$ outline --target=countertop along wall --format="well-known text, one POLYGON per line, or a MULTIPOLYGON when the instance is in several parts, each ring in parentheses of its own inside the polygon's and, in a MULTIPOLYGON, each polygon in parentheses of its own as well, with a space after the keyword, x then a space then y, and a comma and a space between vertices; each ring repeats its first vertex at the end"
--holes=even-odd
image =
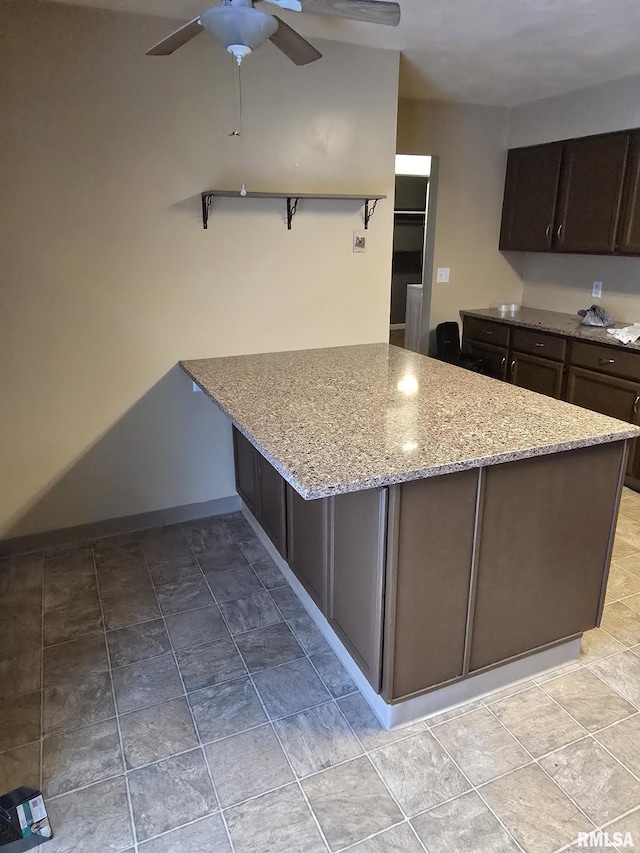
POLYGON ((505 138, 507 109, 493 107, 400 99, 399 103, 397 148, 399 153, 433 155, 439 162, 433 273, 433 282, 426 282, 425 293, 431 288, 431 307, 430 328, 434 330, 438 323, 449 320, 459 321, 459 311, 464 308, 485 307, 501 302, 522 302, 521 266, 524 260, 519 254, 502 255, 498 249, 506 161, 505 138), (437 267, 450 267, 450 282, 442 285, 436 282, 437 267))
MULTIPOLYGON (((524 255, 524 281, 523 304, 532 307, 573 313, 594 303, 600 304, 620 321, 640 322, 640 258, 617 258, 579 255, 529 254, 524 255), (593 281, 603 281, 603 296, 601 300, 593 299, 591 293, 593 281)), ((507 148, 516 147, 630 128, 640 127, 640 74, 569 94, 532 103, 510 110, 507 135, 507 148)))
POLYGON ((328 42, 318 44, 326 58, 299 69, 268 43, 243 65, 245 110, 244 167, 238 140, 227 137, 234 126, 232 59, 204 34, 169 58, 145 58, 144 51, 172 29, 174 22, 156 18, 20 0, 0 3, 0 184, 2 191, 0 322, 0 539, 234 495, 230 425, 176 367, 179 359, 382 341, 388 336, 398 65, 397 53, 328 42), (388 193, 371 222, 366 255, 352 253, 353 230, 363 228, 359 203, 302 201, 291 232, 285 228, 283 200, 221 200, 214 203, 208 232, 201 229, 200 191, 218 186, 239 188, 243 180, 249 190, 388 193))

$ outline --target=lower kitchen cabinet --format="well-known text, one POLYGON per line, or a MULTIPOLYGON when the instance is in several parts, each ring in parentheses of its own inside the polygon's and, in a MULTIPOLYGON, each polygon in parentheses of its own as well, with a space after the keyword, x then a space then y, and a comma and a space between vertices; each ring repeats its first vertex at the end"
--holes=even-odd
POLYGON ((474 357, 483 359, 487 362, 491 376, 497 379, 506 380, 507 374, 508 348, 501 347, 476 341, 469 341, 464 350, 474 357))
POLYGON ((619 472, 624 446, 618 443, 531 459, 485 469, 485 480, 474 609, 472 615, 470 673, 582 632, 599 624, 602 606, 603 573, 607 565, 609 532, 613 527, 612 507, 616 507, 619 472))
POLYGON ((235 474, 237 492, 268 535, 281 555, 286 559, 287 555, 286 514, 286 503, 285 482, 276 470, 235 427, 233 433, 235 474))
POLYGON ((376 692, 380 690, 386 551, 387 505, 388 489, 382 488, 341 495, 331 499, 328 607, 327 619, 361 669, 376 692))
POLYGON ((510 364, 510 370, 511 380, 514 385, 551 397, 560 398, 562 389, 563 375, 563 364, 546 359, 521 353, 514 352, 510 364))
POLYGON ((288 563, 291 569, 321 611, 326 614, 327 610, 327 584, 329 549, 329 499, 305 500, 292 488, 287 484, 288 563))
POLYGON ((465 642, 474 536, 478 479, 477 469, 393 486, 390 498, 384 676, 383 695, 387 701, 397 701, 461 676, 464 672, 465 642))

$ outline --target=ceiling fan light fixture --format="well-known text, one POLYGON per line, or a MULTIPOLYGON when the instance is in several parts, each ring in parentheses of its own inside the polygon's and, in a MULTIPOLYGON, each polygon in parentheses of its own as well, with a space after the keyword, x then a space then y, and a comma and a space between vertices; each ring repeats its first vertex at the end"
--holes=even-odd
POLYGON ((218 41, 241 62, 243 57, 260 46, 278 30, 278 22, 275 17, 249 6, 232 6, 224 5, 209 9, 200 15, 200 23, 218 41))

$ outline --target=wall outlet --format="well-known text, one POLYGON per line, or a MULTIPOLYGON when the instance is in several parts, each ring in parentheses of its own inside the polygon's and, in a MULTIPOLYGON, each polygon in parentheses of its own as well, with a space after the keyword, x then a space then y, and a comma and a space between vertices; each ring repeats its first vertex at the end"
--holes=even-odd
POLYGON ((448 283, 450 279, 450 268, 437 268, 437 283, 448 283))
POLYGON ((363 230, 353 231, 353 253, 366 253, 366 242, 367 232, 363 230))
POLYGON ((602 294, 602 290, 603 284, 601 281, 594 281, 592 289, 592 298, 601 298, 602 294))

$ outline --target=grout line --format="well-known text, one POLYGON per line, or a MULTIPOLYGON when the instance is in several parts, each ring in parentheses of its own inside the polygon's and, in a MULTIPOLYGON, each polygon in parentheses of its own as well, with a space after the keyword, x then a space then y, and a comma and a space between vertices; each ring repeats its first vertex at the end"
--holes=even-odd
POLYGON ((138 847, 137 828, 135 823, 130 789, 128 777, 121 729, 118 712, 114 683, 111 666, 109 645, 107 639, 106 624, 104 614, 104 610, 101 592, 94 547, 91 545, 92 558, 96 583, 97 595, 100 608, 101 617, 103 628, 103 640, 106 651, 107 664, 109 668, 108 673, 112 696, 119 742, 120 746, 120 752, 131 827, 134 851, 139 851, 138 847))
MULTIPOLYGON (((154 593, 156 597, 173 658, 174 664, 183 688, 183 697, 188 709, 191 719, 193 728, 198 744, 197 748, 202 756, 211 785, 215 800, 219 808, 221 817, 231 850, 235 851, 228 825, 222 810, 222 807, 205 749, 200 736, 193 710, 189 701, 183 676, 179 664, 174 644, 166 623, 166 617, 162 610, 153 581, 147 558, 142 548, 145 564, 154 593)), ((193 553, 189 540, 184 531, 182 524, 178 526, 185 541, 193 553)), ((198 561, 195 559, 206 585, 213 598, 211 590, 198 561)), ((181 827, 173 827, 177 829, 181 827)))

